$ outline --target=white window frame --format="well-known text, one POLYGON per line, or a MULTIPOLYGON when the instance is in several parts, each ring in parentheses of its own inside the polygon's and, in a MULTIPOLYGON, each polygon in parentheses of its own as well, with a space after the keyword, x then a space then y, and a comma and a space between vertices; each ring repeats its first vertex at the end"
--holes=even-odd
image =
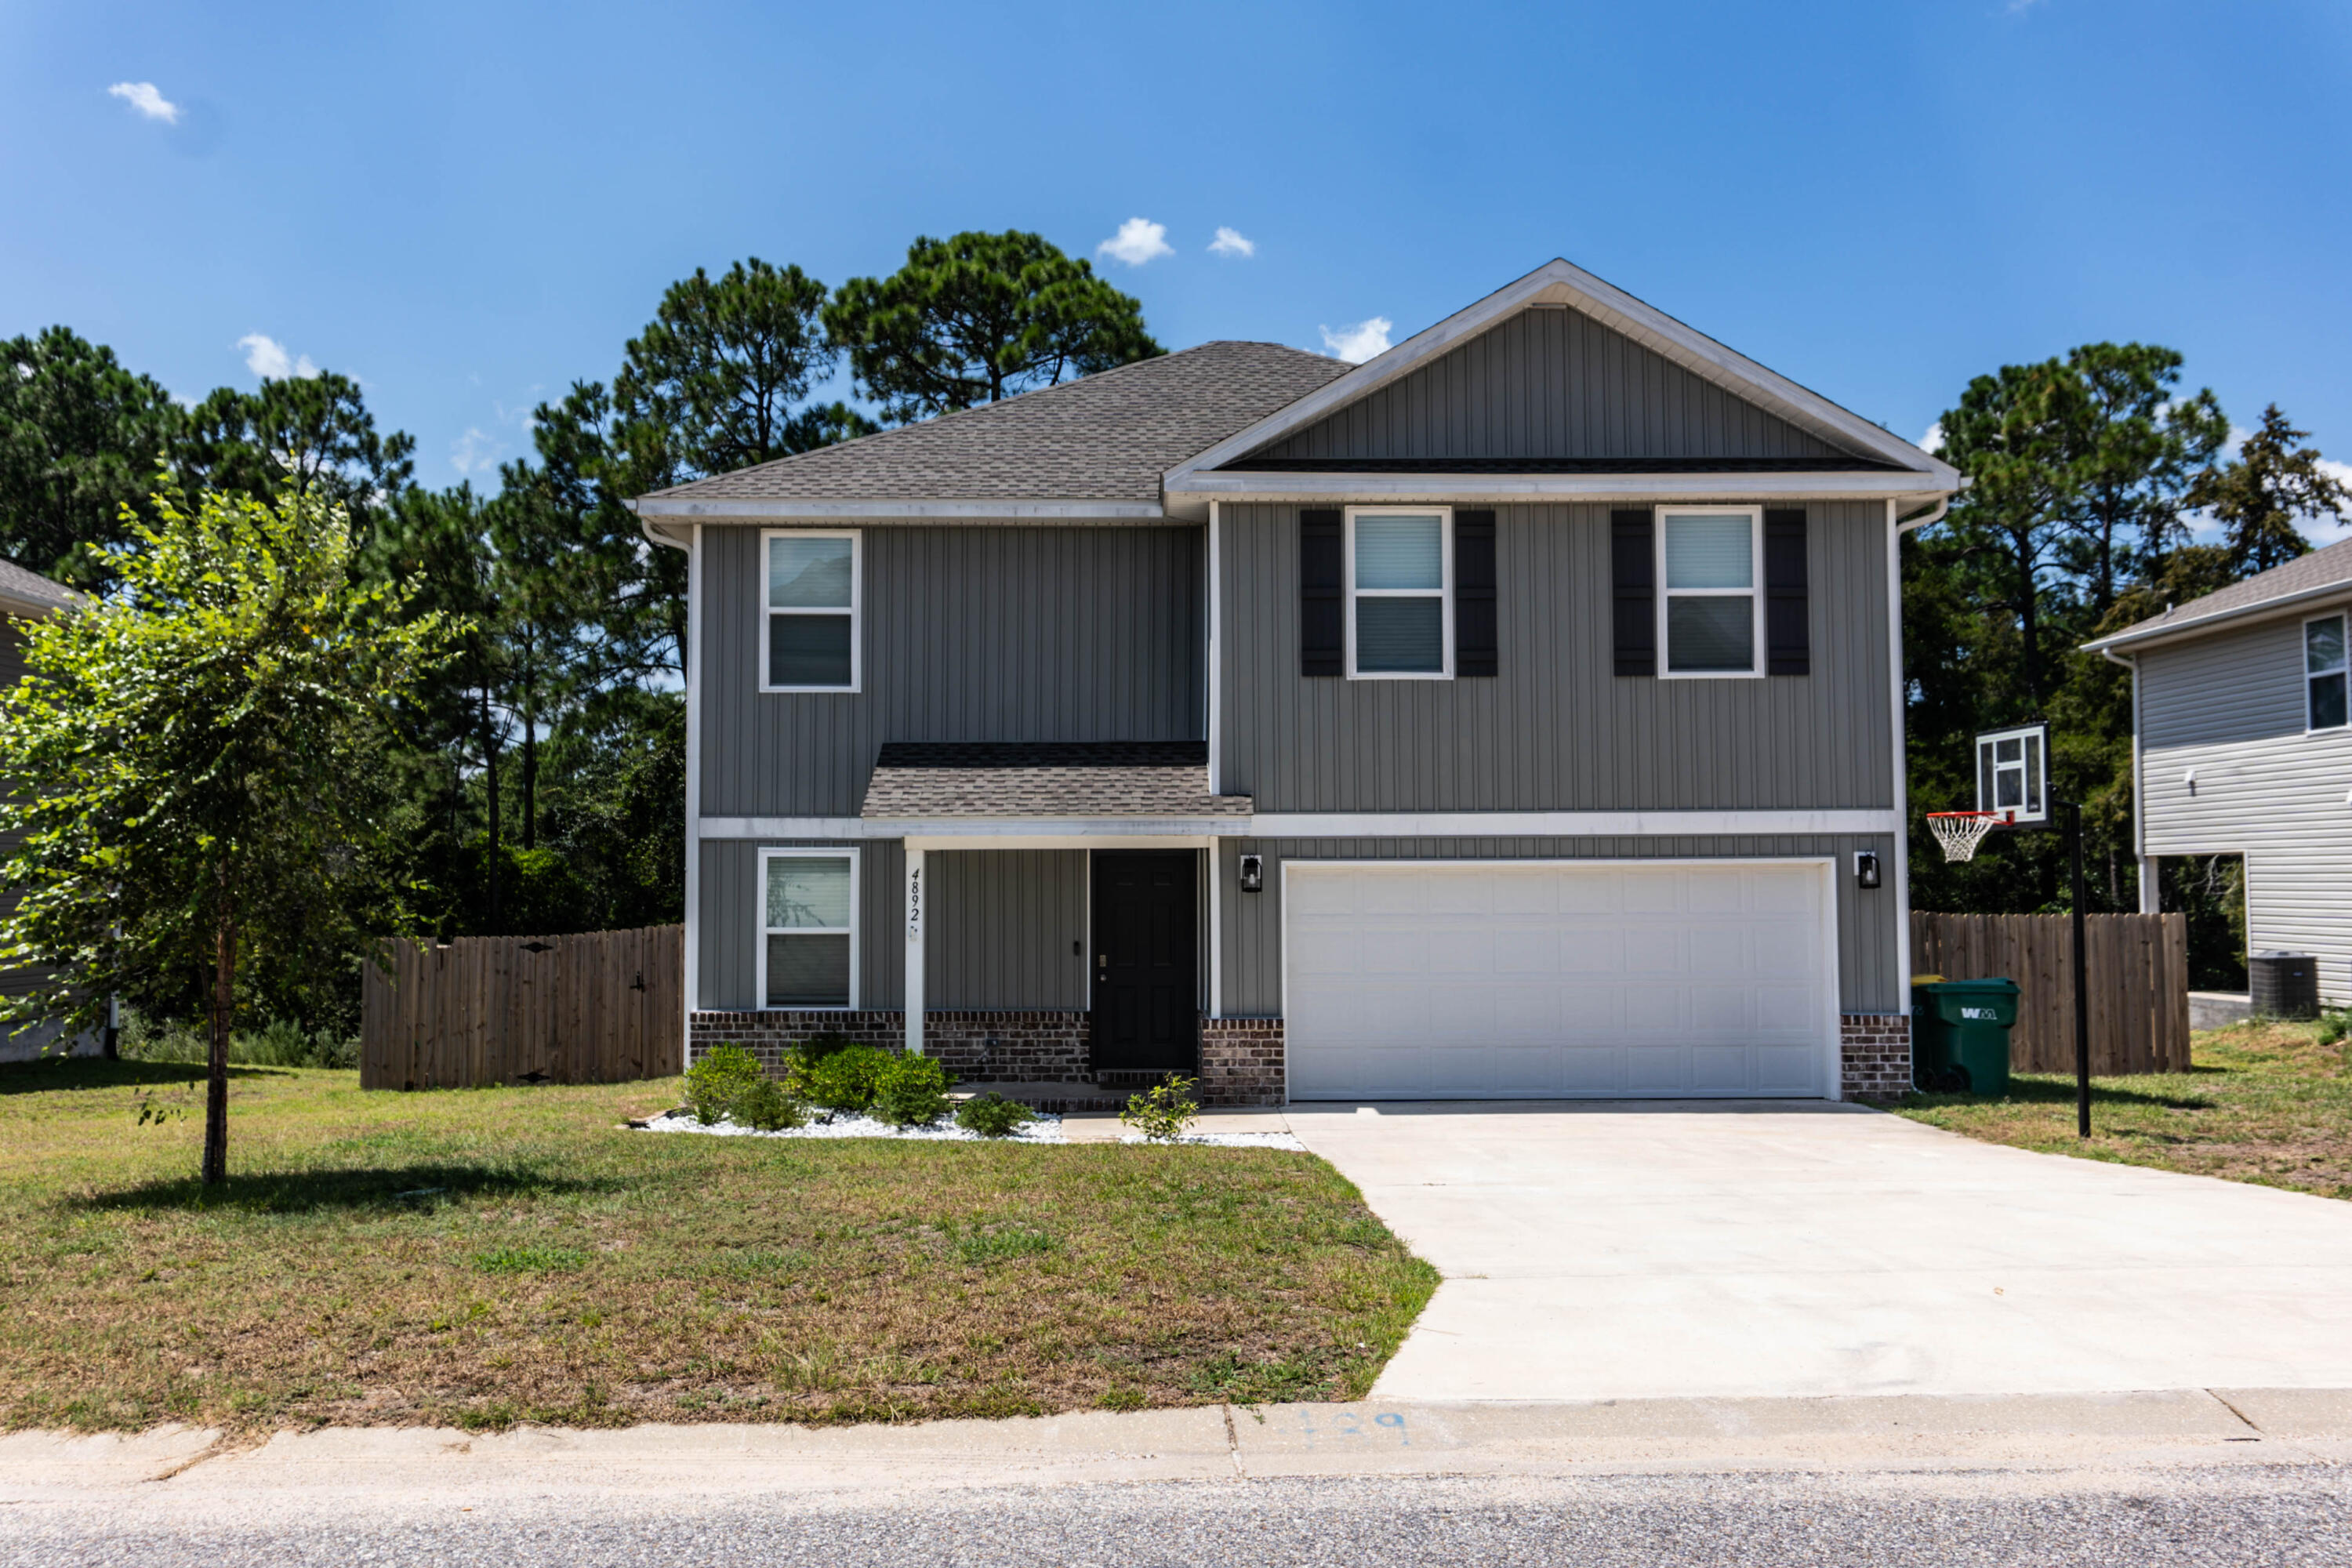
MULTIPOLYGON (((1389 505, 1346 507, 1343 559, 1346 679, 1352 680, 1451 680, 1455 678, 1454 637, 1455 595, 1454 510, 1449 505, 1389 505), (1356 603, 1360 593, 1355 581, 1356 526, 1359 517, 1427 517, 1437 516, 1441 529, 1441 587, 1435 592, 1441 602, 1441 668, 1434 671, 1360 671, 1357 667, 1357 631, 1356 603)), ((1360 591, 1367 597, 1421 598, 1432 596, 1429 590, 1375 589, 1360 591)))
POLYGON ((1659 679, 1761 679, 1765 675, 1765 601, 1763 590, 1763 507, 1759 506, 1685 504, 1655 506, 1653 513, 1655 635, 1659 679), (1666 520, 1669 514, 1686 516, 1739 516, 1748 521, 1751 550, 1750 585, 1744 589, 1673 589, 1669 586, 1666 562, 1666 520), (1675 670, 1672 667, 1668 609, 1672 599, 1692 597, 1746 597, 1751 603, 1751 664, 1748 670, 1675 670))
POLYGON ((863 588, 862 531, 836 529, 775 529, 761 531, 756 584, 761 610, 761 636, 756 648, 758 689, 761 693, 804 694, 856 694, 862 690, 862 595, 863 588), (851 541, 851 579, 849 609, 810 607, 779 607, 770 605, 771 541, 782 538, 838 538, 851 541), (847 686, 779 686, 769 683, 772 662, 771 637, 773 619, 787 616, 842 616, 845 614, 850 623, 851 679, 847 686))
POLYGON ((2352 726, 2352 619, 2343 609, 2305 618, 2299 632, 2298 661, 2305 688, 2305 724, 2307 733, 2331 733, 2352 726), (2316 677, 2328 674, 2341 674, 2346 678, 2347 715, 2347 723, 2320 727, 2313 722, 2312 701, 2312 685, 2316 677), (2313 624, 2331 620, 2338 623, 2340 645, 2346 649, 2346 662, 2330 670, 2314 671, 2309 668, 2308 630, 2313 624))
POLYGON ((761 847, 757 858, 757 874, 754 889, 755 968, 755 1011, 856 1012, 860 1007, 860 984, 862 889, 859 850, 854 847, 815 846, 776 846, 761 847), (848 999, 845 1005, 771 1005, 767 980, 768 938, 772 934, 797 935, 847 935, 849 939, 848 973, 848 999), (769 864, 776 858, 842 858, 848 862, 850 885, 849 923, 846 929, 805 927, 771 928, 766 923, 769 864))

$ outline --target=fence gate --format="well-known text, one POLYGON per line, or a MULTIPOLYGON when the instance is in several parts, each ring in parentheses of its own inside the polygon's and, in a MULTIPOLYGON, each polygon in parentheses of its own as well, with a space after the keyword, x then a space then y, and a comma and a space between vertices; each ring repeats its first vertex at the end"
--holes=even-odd
MULTIPOLYGON (((2088 914, 2085 922, 2091 1071, 2101 1076, 2187 1071, 2189 1065, 2187 938, 2184 914, 2088 914)), ((2063 915, 1966 915, 1915 911, 1912 916, 1912 972, 1954 979, 2010 978, 2021 986, 2019 1020, 2011 1035, 2011 1066, 2017 1071, 2072 1073, 2074 1069, 2072 916, 2063 915)))
POLYGON ((683 1071, 683 926, 665 926, 568 935, 459 938, 445 945, 394 943, 389 973, 370 964, 363 972, 362 1088, 429 1089, 528 1082, 611 1082, 656 1077, 683 1071))

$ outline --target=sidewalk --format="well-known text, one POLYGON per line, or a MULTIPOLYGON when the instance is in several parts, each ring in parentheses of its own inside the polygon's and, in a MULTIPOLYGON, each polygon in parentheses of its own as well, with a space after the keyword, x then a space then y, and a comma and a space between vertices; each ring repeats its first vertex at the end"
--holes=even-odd
POLYGON ((0 1437, 0 1504, 160 1500, 386 1503, 656 1495, 667 1498, 1101 1483, 1395 1476, 1531 1477, 1744 1471, 1909 1470, 1953 1466, 2054 1471, 2119 1466, 2341 1466, 2352 1462, 2352 1391, 2182 1390, 2114 1395, 1621 1401, 1569 1405, 1296 1405, 811 1429, 777 1426, 656 1426, 591 1431, 526 1427, 497 1435, 421 1428, 339 1428, 228 1441, 214 1431, 168 1427, 132 1436, 19 1433, 0 1437))

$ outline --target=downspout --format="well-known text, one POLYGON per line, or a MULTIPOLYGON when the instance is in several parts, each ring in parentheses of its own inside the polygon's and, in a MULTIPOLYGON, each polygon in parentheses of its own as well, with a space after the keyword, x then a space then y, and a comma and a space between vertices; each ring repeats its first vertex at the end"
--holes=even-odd
POLYGON ((1898 985, 1895 1009, 1907 1016, 1911 986, 1912 963, 1909 925, 1911 911, 1908 854, 1907 758, 1906 749, 1906 682, 1902 637, 1900 537, 1942 520, 1948 512, 1951 498, 1948 495, 1909 517, 1897 517, 1895 500, 1885 503, 1890 525, 1887 565, 1892 775, 1896 827, 1893 839, 1896 927, 1895 947, 1898 985))
MULTIPOLYGON (((691 1020, 698 1006, 699 757, 699 688, 702 662, 698 636, 701 617, 701 524, 694 523, 690 542, 681 542, 655 530, 647 519, 639 514, 640 530, 652 543, 686 552, 688 565, 687 647, 681 651, 686 675, 687 725, 684 829, 685 833, 681 1040, 682 1066, 691 1066, 691 1020)), ((633 499, 621 503, 635 514, 638 508, 633 499)))
POLYGON ((2158 913, 2161 894, 2148 885, 2153 880, 2145 846, 2144 773, 2142 697, 2140 677, 2136 656, 2120 654, 2111 647, 2100 648, 2102 657, 2132 671, 2132 721, 2133 849, 2139 886, 2138 906, 2142 913, 2158 913))

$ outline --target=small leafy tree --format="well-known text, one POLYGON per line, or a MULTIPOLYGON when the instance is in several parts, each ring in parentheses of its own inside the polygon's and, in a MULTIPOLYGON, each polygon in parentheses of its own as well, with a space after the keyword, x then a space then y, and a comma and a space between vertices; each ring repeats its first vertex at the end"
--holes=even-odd
POLYGON ((9 1009, 16 1019, 60 1018, 70 1031, 96 1026, 111 994, 146 990, 156 975, 200 970, 209 975, 211 1036, 203 1181, 226 1180, 227 1049, 240 967, 339 961, 407 923, 407 893, 388 834, 394 802, 383 760, 394 710, 448 653, 462 626, 441 614, 407 615, 407 587, 358 579, 349 513, 319 492, 288 484, 270 504, 246 496, 158 494, 152 528, 125 515, 137 545, 119 555, 120 591, 28 630, 26 679, 0 694, 0 771, 13 797, 0 805, 0 829, 22 836, 5 870, 20 900, 0 921, 0 963, 48 965, 49 977, 9 1009))

